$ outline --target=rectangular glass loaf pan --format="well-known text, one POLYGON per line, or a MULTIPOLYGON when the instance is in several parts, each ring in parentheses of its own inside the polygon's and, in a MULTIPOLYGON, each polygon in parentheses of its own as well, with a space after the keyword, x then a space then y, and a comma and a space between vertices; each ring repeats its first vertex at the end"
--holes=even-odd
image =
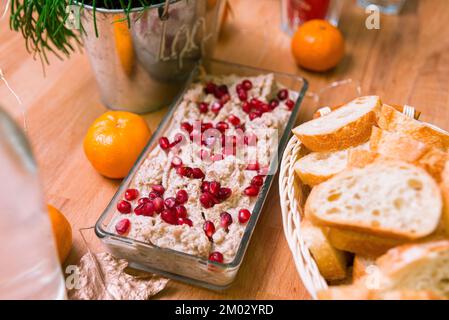
POLYGON ((227 288, 233 281, 239 269, 270 188, 281 157, 297 117, 298 111, 308 86, 307 81, 301 77, 214 60, 202 60, 194 69, 183 91, 173 103, 169 110, 128 175, 123 181, 118 190, 105 210, 98 220, 95 227, 97 235, 112 253, 116 257, 127 259, 132 267, 163 275, 170 278, 215 290, 221 290, 227 288), (158 145, 159 140, 170 125, 174 113, 178 107, 185 93, 192 84, 198 80, 200 74, 205 72, 211 75, 236 75, 240 77, 250 77, 270 73, 274 74, 274 80, 282 86, 298 94, 297 98, 284 131, 280 138, 276 158, 271 160, 270 174, 266 178, 257 199, 234 259, 229 263, 218 263, 209 261, 204 258, 161 247, 110 232, 107 227, 114 215, 116 204, 121 198, 150 152, 158 145))

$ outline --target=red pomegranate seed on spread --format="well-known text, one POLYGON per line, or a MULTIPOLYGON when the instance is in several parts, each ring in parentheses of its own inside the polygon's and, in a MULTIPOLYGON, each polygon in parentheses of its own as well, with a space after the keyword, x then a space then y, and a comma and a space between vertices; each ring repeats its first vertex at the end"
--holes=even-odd
POLYGON ((218 198, 223 201, 228 199, 232 194, 232 190, 229 188, 223 187, 222 189, 221 187, 218 193, 218 198))
POLYGON ((120 213, 125 214, 131 213, 132 208, 130 203, 129 202, 125 200, 122 200, 117 203, 117 209, 120 213))
POLYGON ((181 124, 181 129, 185 130, 186 132, 191 133, 193 130, 193 126, 188 122, 184 122, 182 123, 181 124))
POLYGON ((260 100, 256 98, 252 98, 254 99, 251 99, 250 104, 252 108, 257 108, 263 104, 264 103, 260 100))
POLYGON ((174 225, 177 225, 178 219, 177 219, 175 210, 171 209, 165 209, 161 214, 161 219, 167 223, 174 225))
POLYGON ((139 205, 134 209, 135 214, 138 215, 149 216, 153 216, 155 211, 155 210, 153 202, 149 201, 151 202, 146 202, 139 205))
POLYGON ((262 104, 258 107, 258 111, 259 111, 263 113, 270 112, 271 110, 270 106, 268 104, 264 103, 262 104))
POLYGON ((228 212, 224 212, 220 214, 221 222, 221 226, 226 229, 232 224, 233 220, 232 221, 232 217, 228 212))
POLYGON ((213 124, 209 122, 203 122, 205 123, 201 123, 201 132, 205 132, 206 130, 211 129, 213 128, 213 124))
POLYGON ((258 175, 254 177, 253 178, 251 181, 251 185, 254 185, 259 187, 263 185, 264 181, 264 177, 260 175, 258 175))
POLYGON ((158 197, 152 200, 154 206, 155 212, 160 213, 163 211, 164 207, 164 200, 160 197, 158 197))
POLYGON ((238 218, 240 223, 243 224, 247 222, 250 219, 251 215, 250 211, 246 209, 241 209, 240 211, 239 209, 238 218))
POLYGON ((238 96, 241 101, 247 101, 248 97, 248 95, 246 91, 242 90, 238 92, 238 96))
POLYGON ((244 90, 243 84, 239 83, 241 84, 237 84, 236 86, 236 90, 235 88, 237 94, 238 92, 244 90))
POLYGON ((251 90, 253 86, 253 85, 251 81, 247 79, 245 79, 242 83, 243 88, 247 91, 251 90))
POLYGON ((229 121, 232 125, 237 126, 241 124, 241 120, 236 116, 234 115, 230 115, 228 118, 229 121))
POLYGON ((209 255, 209 261, 220 263, 223 263, 223 259, 224 259, 222 254, 219 252, 214 252, 209 255))
POLYGON ((211 194, 207 192, 205 192, 201 194, 199 199, 203 207, 206 209, 213 207, 215 203, 214 204, 213 198, 211 194))
POLYGON ((117 232, 119 235, 123 235, 127 233, 130 227, 130 223, 131 224, 129 219, 122 219, 116 224, 115 228, 117 232))
POLYGON ((246 166, 246 170, 254 171, 258 171, 260 168, 260 166, 258 162, 253 163, 248 164, 247 168, 246 166))
POLYGON ((254 197, 258 195, 259 193, 260 188, 258 186, 252 185, 251 185, 244 190, 244 194, 250 197, 254 197))
POLYGON ((176 200, 179 204, 183 204, 187 202, 188 200, 188 194, 186 190, 179 190, 176 195, 176 200))
POLYGON ((216 129, 220 131, 222 133, 224 133, 229 127, 228 123, 224 122, 225 121, 221 121, 217 123, 215 127, 216 127, 216 129))
POLYGON ((190 219, 186 218, 178 218, 177 224, 180 225, 185 225, 183 224, 187 225, 191 227, 193 226, 193 222, 190 219))
POLYGON ((124 196, 126 200, 131 201, 132 201, 138 198, 139 194, 139 191, 136 189, 129 189, 125 191, 125 195, 124 196))
POLYGON ((287 89, 283 89, 279 91, 277 95, 278 99, 282 101, 287 99, 289 95, 288 91, 287 89))
POLYGON ((182 166, 183 163, 181 158, 177 156, 173 157, 173 158, 171 163, 172 167, 176 168, 182 166))
POLYGON ((184 177, 191 177, 192 175, 192 168, 188 167, 181 166, 176 169, 176 170, 178 174, 184 177))
POLYGON ((212 238, 212 237, 215 232, 215 227, 212 221, 206 221, 203 226, 203 229, 207 237, 212 238))
POLYGON ((160 144, 161 149, 166 150, 168 150, 170 147, 170 143, 167 137, 161 137, 159 141, 159 146, 160 144))
POLYGON ((285 103, 287 107, 289 110, 293 110, 293 109, 295 105, 294 101, 290 99, 288 99, 285 103))
POLYGON ((215 113, 216 114, 218 114, 220 110, 221 110, 223 106, 220 102, 216 101, 217 102, 212 103, 211 107, 211 111, 215 113))
POLYGON ((206 181, 203 181, 201 185, 201 191, 204 192, 209 192, 209 190, 210 182, 206 181))
POLYGON ((204 113, 203 114, 208 112, 209 108, 209 104, 204 102, 201 102, 198 106, 200 113, 204 113))
POLYGON ((165 207, 169 209, 171 209, 175 207, 176 203, 176 199, 173 197, 169 197, 164 200, 165 207))
POLYGON ((202 179, 206 176, 205 175, 201 169, 197 168, 193 168, 192 171, 192 177, 195 179, 202 179))
POLYGON ((176 211, 177 218, 186 218, 187 216, 187 210, 184 205, 179 205, 175 207, 175 211, 176 211))
POLYGON ((148 202, 149 202, 151 201, 149 197, 142 197, 144 198, 140 198, 138 201, 138 205, 148 202))
POLYGON ((220 104, 223 106, 229 101, 231 100, 231 96, 228 94, 224 94, 220 99, 220 104))
POLYGON ((211 82, 207 83, 204 89, 204 92, 207 94, 214 94, 217 88, 216 84, 215 84, 211 82))
POLYGON ((251 103, 245 102, 243 102, 242 105, 242 110, 246 113, 250 113, 252 108, 250 104, 251 103))
POLYGON ((250 120, 253 121, 255 119, 260 117, 258 113, 256 112, 251 112, 249 115, 250 120))
POLYGON ((277 107, 279 106, 279 101, 276 99, 274 99, 270 101, 269 106, 270 104, 270 109, 273 110, 277 107))
POLYGON ((213 181, 211 183, 210 181, 209 188, 209 192, 214 195, 218 195, 220 188, 221 187, 219 182, 213 181))
POLYGON ((164 195, 165 189, 162 185, 153 185, 152 188, 152 192, 153 192, 159 195, 160 196, 164 195))

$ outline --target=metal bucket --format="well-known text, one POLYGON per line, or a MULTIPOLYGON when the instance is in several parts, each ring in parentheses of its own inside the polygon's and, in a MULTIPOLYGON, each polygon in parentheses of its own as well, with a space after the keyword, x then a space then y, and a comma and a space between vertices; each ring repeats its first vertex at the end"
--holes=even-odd
POLYGON ((223 8, 221 0, 167 0, 167 2, 144 9, 140 8, 133 9, 130 13, 130 29, 123 10, 109 10, 97 8, 95 14, 98 38, 96 35, 93 9, 85 5, 81 10, 81 23, 85 32, 83 36, 84 44, 98 84, 103 103, 110 109, 144 113, 156 110, 169 104, 180 90, 196 62, 203 56, 208 56, 213 49, 218 36, 219 18, 223 8))

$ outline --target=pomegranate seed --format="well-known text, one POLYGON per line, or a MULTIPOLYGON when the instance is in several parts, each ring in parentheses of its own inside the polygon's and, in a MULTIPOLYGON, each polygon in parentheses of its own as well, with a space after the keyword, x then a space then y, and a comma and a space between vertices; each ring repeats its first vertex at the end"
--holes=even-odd
POLYGON ((198 168, 194 168, 193 170, 192 168, 192 177, 195 179, 202 179, 206 176, 205 175, 202 170, 198 168))
POLYGON ((221 226, 226 229, 232 224, 233 220, 232 221, 232 217, 228 212, 224 212, 220 214, 221 220, 221 226))
POLYGON ((164 200, 160 197, 158 197, 152 200, 154 206, 155 212, 160 213, 163 211, 164 207, 164 200))
POLYGON ((176 216, 176 212, 175 211, 170 209, 165 209, 167 210, 162 211, 161 215, 161 219, 167 223, 174 225, 177 225, 178 220, 176 216))
POLYGON ((238 92, 238 96, 241 101, 247 101, 248 97, 248 95, 246 91, 242 90, 238 92))
POLYGON ((191 177, 192 175, 192 168, 188 167, 180 166, 182 167, 178 167, 176 170, 178 174, 184 177, 191 177))
POLYGON ((139 195, 139 191, 136 189, 129 189, 125 191, 125 195, 124 196, 126 200, 131 201, 137 199, 137 198, 139 195))
POLYGON ((209 104, 204 102, 203 102, 198 105, 198 106, 200 113, 204 113, 203 114, 208 112, 209 106, 209 104))
POLYGON ((264 181, 264 177, 260 175, 258 175, 254 177, 253 178, 251 181, 251 185, 257 186, 259 187, 263 185, 264 181))
POLYGON ((223 263, 223 259, 224 259, 222 254, 219 252, 214 252, 209 255, 209 261, 220 263, 223 263))
POLYGON ((201 185, 201 191, 204 192, 209 192, 210 182, 206 181, 203 181, 201 185))
POLYGON ((219 112, 222 108, 223 107, 221 103, 219 102, 214 102, 211 107, 212 112, 215 112, 213 113, 218 114, 219 112))
POLYGON ((117 203, 117 209, 120 213, 124 214, 128 214, 131 213, 132 208, 130 203, 129 202, 125 200, 122 200, 117 203))
POLYGON ((171 163, 172 167, 176 168, 182 166, 183 163, 181 158, 177 156, 173 157, 173 158, 171 163))
POLYGON ((222 133, 224 133, 229 127, 229 126, 226 122, 222 121, 221 121, 217 123, 215 127, 218 130, 222 133))
POLYGON ((250 113, 252 108, 250 104, 251 103, 249 103, 245 101, 245 102, 242 103, 242 110, 246 113, 250 113))
POLYGON ((153 185, 152 188, 152 192, 156 193, 157 195, 162 196, 165 192, 165 188, 161 185, 153 185))
POLYGON ((283 89, 279 91, 277 95, 278 99, 282 101, 287 99, 289 95, 288 91, 287 89, 283 89))
POLYGON ((221 85, 217 87, 216 88, 214 92, 214 96, 218 99, 222 99, 221 98, 229 93, 228 87, 225 85, 221 85))
POLYGON ((185 130, 186 132, 191 133, 193 130, 193 126, 188 122, 184 122, 182 123, 181 124, 181 129, 185 130))
POLYGON ((178 218, 186 218, 187 216, 187 210, 184 205, 179 205, 175 207, 176 214, 178 218))
POLYGON ((188 200, 188 192, 187 194, 186 190, 179 190, 176 195, 176 200, 179 204, 183 204, 187 202, 188 200))
POLYGON ((152 191, 153 192, 150 192, 148 197, 149 197, 150 200, 154 200, 154 199, 159 197, 160 196, 159 194, 152 191))
POLYGON ((263 112, 261 113, 265 113, 271 111, 271 107, 267 104, 264 103, 262 104, 258 107, 258 111, 263 112))
POLYGON ((190 219, 186 218, 178 218, 177 224, 179 225, 183 225, 185 224, 191 227, 193 226, 193 222, 190 219))
POLYGON ((236 89, 236 93, 238 93, 240 91, 244 90, 243 84, 237 84, 236 89))
POLYGON ((228 94, 224 94, 220 99, 220 104, 223 106, 229 101, 231 100, 231 96, 228 94))
POLYGON ((239 209, 238 218, 240 223, 243 224, 247 222, 250 219, 251 215, 250 211, 246 209, 241 209, 240 211, 239 209))
POLYGON ((210 182, 209 187, 209 192, 214 195, 218 195, 220 188, 221 187, 219 182, 213 181, 214 182, 210 182))
POLYGON ((244 193, 246 196, 253 197, 257 196, 259 192, 260 187, 253 185, 252 185, 248 187, 244 190, 244 193))
POLYGON ((260 117, 258 113, 256 112, 251 112, 249 115, 250 120, 253 121, 255 119, 260 117))
POLYGON ((240 125, 241 121, 238 117, 234 115, 230 115, 228 118, 228 120, 232 125, 236 126, 240 125))
POLYGON ((247 168, 246 166, 246 170, 254 171, 258 171, 260 168, 260 166, 258 162, 253 163, 248 164, 247 168))
POLYGON ((205 132, 206 130, 211 129, 213 128, 213 124, 212 123, 204 122, 206 123, 201 123, 201 132, 205 132))
POLYGON ((289 99, 285 102, 285 103, 288 109, 291 110, 294 108, 295 104, 293 100, 289 99))
POLYGON ((269 105, 270 105, 271 110, 273 110, 277 107, 279 106, 279 101, 276 99, 272 99, 274 100, 271 100, 269 105))
POLYGON ((130 227, 130 220, 128 219, 123 219, 116 224, 115 228, 118 234, 123 235, 127 233, 130 227))
POLYGON ((149 199, 151 198, 146 197, 142 197, 144 198, 140 198, 138 201, 138 205, 152 201, 149 199))
POLYGON ((252 98, 254 99, 251 99, 250 104, 252 108, 257 108, 263 104, 263 102, 256 98, 252 98))
POLYGON ((214 94, 217 88, 216 84, 215 84, 211 82, 207 83, 204 89, 204 92, 207 94, 214 94))
POLYGON ((134 209, 135 214, 138 215, 149 216, 153 216, 155 211, 155 210, 153 202, 149 201, 151 202, 146 202, 139 205, 134 209))
POLYGON ((207 237, 212 238, 212 237, 215 232, 215 227, 212 221, 206 221, 203 226, 203 229, 207 237))
POLYGON ((176 199, 173 197, 169 197, 168 199, 167 197, 164 201, 165 206, 167 209, 171 209, 175 207, 176 203, 176 199))
POLYGON ((166 150, 168 150, 170 147, 170 143, 168 139, 169 138, 163 137, 161 137, 159 141, 159 146, 160 144, 161 149, 166 150))
POLYGON ((199 199, 203 207, 207 209, 213 207, 215 203, 214 202, 211 194, 207 192, 205 192, 201 194, 199 199))
POLYGON ((246 81, 245 79, 242 83, 243 88, 247 91, 251 90, 253 86, 253 85, 251 81, 246 79, 246 81))
POLYGON ((184 140, 184 136, 183 135, 178 133, 178 134, 175 135, 175 139, 174 139, 173 143, 170 144, 170 147, 173 147, 180 143, 184 140))
POLYGON ((222 189, 221 187, 218 193, 218 198, 223 201, 229 198, 232 194, 232 190, 229 188, 223 187, 222 189))

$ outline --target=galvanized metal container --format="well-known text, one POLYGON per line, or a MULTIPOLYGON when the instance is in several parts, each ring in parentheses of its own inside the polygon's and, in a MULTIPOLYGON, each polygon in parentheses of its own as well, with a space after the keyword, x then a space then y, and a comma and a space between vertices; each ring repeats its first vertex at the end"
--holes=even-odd
POLYGON ((179 92, 197 61, 204 56, 209 56, 217 40, 220 16, 223 9, 223 0, 168 0, 164 3, 146 8, 135 8, 129 13, 130 23, 129 27, 123 10, 109 10, 98 8, 94 12, 92 7, 85 5, 81 10, 81 24, 85 32, 83 34, 84 45, 90 60, 99 88, 103 103, 110 109, 131 111, 137 113, 146 113, 168 105, 179 92))

